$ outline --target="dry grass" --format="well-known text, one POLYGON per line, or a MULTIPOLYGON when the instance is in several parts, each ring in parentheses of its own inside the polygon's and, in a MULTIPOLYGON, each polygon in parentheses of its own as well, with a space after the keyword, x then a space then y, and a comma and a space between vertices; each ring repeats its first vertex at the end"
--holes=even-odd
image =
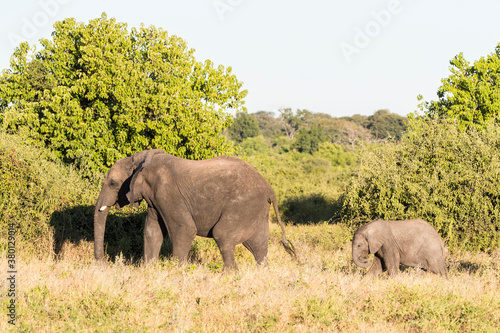
MULTIPOLYGON (((212 240, 197 239, 195 246, 198 250, 193 262, 183 265, 164 259, 153 265, 131 265, 119 257, 107 265, 99 265, 93 262, 93 243, 66 244, 58 261, 49 256, 45 259, 23 258, 21 252, 18 259, 17 290, 17 320, 15 328, 8 324, 6 318, 7 298, 2 300, 0 331, 12 329, 24 332, 55 332, 64 331, 87 332, 304 332, 344 331, 353 332, 468 332, 472 331, 493 332, 500 330, 500 254, 455 254, 448 259, 449 280, 409 268, 393 280, 385 277, 375 279, 366 278, 363 271, 352 265, 349 243, 344 239, 346 231, 340 227, 328 225, 308 226, 287 226, 287 233, 300 253, 300 263, 293 261, 278 244, 279 229, 272 224, 268 267, 257 267, 248 252, 239 246, 237 253, 240 271, 223 273, 220 268, 220 256, 212 240)), ((0 286, 3 294, 7 287, 3 277, 0 286)))

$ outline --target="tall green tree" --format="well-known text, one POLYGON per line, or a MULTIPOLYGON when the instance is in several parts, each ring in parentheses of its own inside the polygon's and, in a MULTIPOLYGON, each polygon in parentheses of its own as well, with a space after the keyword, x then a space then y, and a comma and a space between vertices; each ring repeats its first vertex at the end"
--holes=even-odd
POLYGON ((305 109, 301 110, 299 109, 294 113, 291 108, 284 108, 279 110, 280 114, 280 123, 282 124, 282 128, 285 134, 289 139, 293 139, 298 130, 302 126, 307 125, 310 121, 312 117, 312 112, 305 109))
POLYGON ((196 60, 184 40, 152 26, 128 29, 127 25, 103 14, 100 18, 92 20, 85 24, 70 18, 55 24, 52 39, 41 39, 41 50, 35 53, 25 42, 16 49, 11 59, 11 69, 3 71, 0 80, 0 120, 4 128, 11 131, 28 130, 30 134, 57 152, 65 160, 93 170, 103 171, 117 160, 138 151, 150 148, 162 148, 167 152, 186 158, 201 159, 231 152, 232 146, 221 133, 231 124, 232 118, 225 109, 244 110, 243 103, 247 92, 241 88, 242 84, 231 72, 231 67, 216 66, 209 60, 202 62, 196 60))
POLYGON ((323 130, 319 125, 314 125, 307 128, 304 127, 299 129, 299 130, 295 136, 295 140, 292 146, 294 148, 301 152, 312 154, 317 151, 318 151, 320 143, 321 143, 327 140, 327 138, 324 134, 323 130))
POLYGON ((276 119, 273 112, 265 111, 259 111, 252 114, 257 120, 260 131, 264 137, 272 138, 272 137, 280 135, 282 126, 280 123, 279 119, 276 119))
POLYGON ((371 131, 372 135, 375 139, 384 139, 390 137, 399 140, 404 132, 406 131, 407 125, 407 118, 389 112, 389 110, 383 109, 377 111, 371 116, 367 117, 366 125, 365 127, 371 131))
POLYGON ((233 123, 228 130, 231 138, 237 142, 241 142, 247 138, 258 136, 260 134, 259 125, 257 119, 253 115, 246 112, 238 112, 235 117, 233 123))
MULTIPOLYGON (((500 45, 499 43, 494 52, 473 62, 472 66, 464 57, 462 52, 450 61, 450 69, 451 73, 448 77, 441 80, 442 84, 439 88, 437 94, 439 99, 437 101, 423 102, 420 106, 427 116, 434 118, 447 118, 458 119, 460 127, 466 127, 470 126, 479 127, 483 127, 487 121, 493 119, 500 120, 500 45)), ((419 96, 420 101, 423 96, 419 96)))

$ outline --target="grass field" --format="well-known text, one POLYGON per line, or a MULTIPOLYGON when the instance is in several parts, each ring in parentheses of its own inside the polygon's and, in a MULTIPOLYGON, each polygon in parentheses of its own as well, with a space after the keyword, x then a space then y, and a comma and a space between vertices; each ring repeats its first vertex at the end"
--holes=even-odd
MULTIPOLYGON (((273 222, 271 231, 268 267, 257 267, 248 251, 241 246, 237 248, 238 271, 226 272, 222 270, 221 257, 212 239, 196 238, 191 254, 191 262, 182 266, 165 258, 152 265, 128 262, 121 257, 111 258, 106 265, 96 264, 93 259, 93 243, 84 241, 77 244, 66 242, 57 261, 49 254, 46 258, 23 257, 23 251, 18 249, 16 285, 17 296, 16 325, 12 326, 7 321, 9 298, 2 297, 0 331, 41 332, 326 332, 499 332, 500 326, 500 253, 485 254, 457 253, 448 256, 449 279, 413 269, 406 269, 396 278, 381 277, 376 279, 366 278, 363 271, 353 265, 350 252, 349 232, 341 226, 322 224, 316 225, 286 226, 287 235, 298 250, 299 261, 294 261, 279 244, 280 229, 273 222)), ((9 282, 2 276, 0 287, 4 296, 9 282)), ((4 254, 1 267, 6 267, 4 254)))

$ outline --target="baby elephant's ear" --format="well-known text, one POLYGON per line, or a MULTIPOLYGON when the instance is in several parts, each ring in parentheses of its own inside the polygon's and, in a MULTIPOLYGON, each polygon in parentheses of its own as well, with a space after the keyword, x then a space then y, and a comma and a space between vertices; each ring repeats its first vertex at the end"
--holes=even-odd
POLYGON ((370 254, 374 254, 379 251, 381 247, 383 244, 383 240, 380 236, 380 234, 376 233, 371 230, 366 234, 366 235, 369 248, 369 252, 370 254))

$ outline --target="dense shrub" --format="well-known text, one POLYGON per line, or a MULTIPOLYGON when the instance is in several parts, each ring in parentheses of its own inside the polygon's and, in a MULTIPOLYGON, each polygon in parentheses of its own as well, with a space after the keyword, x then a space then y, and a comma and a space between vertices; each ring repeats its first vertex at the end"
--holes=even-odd
MULTIPOLYGON (((0 138, 0 232, 5 234, 8 223, 14 223, 17 229, 16 244, 25 251, 43 255, 53 253, 55 240, 64 228, 68 232, 79 230, 77 225, 71 225, 73 216, 65 215, 68 223, 57 225, 58 232, 54 231, 55 226, 53 218, 54 214, 66 212, 70 207, 80 207, 91 204, 95 200, 97 191, 96 185, 97 179, 93 182, 82 180, 79 174, 71 168, 63 165, 51 151, 24 144, 25 138, 1 133, 0 138)), ((2 234, 0 248, 5 249, 5 239, 2 234)), ((92 213, 88 216, 92 222, 92 213)), ((90 233, 94 229, 90 228, 90 233)))
POLYGON ((343 167, 350 166, 355 164, 357 159, 355 154, 351 151, 346 151, 341 145, 328 142, 323 142, 319 144, 319 150, 312 155, 328 159, 331 163, 332 166, 338 166, 343 167))
POLYGON ((242 156, 250 156, 252 155, 271 152, 271 151, 264 139, 263 135, 259 135, 259 136, 247 138, 239 144, 239 149, 238 154, 242 156))
POLYGON ((469 249, 481 250, 500 246, 500 125, 490 122, 483 131, 474 129, 460 130, 456 121, 426 121, 415 119, 410 122, 410 129, 399 144, 382 144, 370 147, 362 154, 358 174, 352 180, 342 198, 342 207, 341 218, 356 227, 374 218, 393 219, 423 218, 431 223, 452 248, 463 247, 469 249))
MULTIPOLYGON (((83 241, 93 241, 93 222, 94 206, 100 190, 102 176, 91 180, 83 178, 80 171, 65 165, 49 150, 25 144, 26 139, 19 136, 0 133, 0 253, 6 249, 8 225, 14 222, 16 229, 16 248, 24 255, 31 254, 38 257, 58 255, 66 242, 76 245, 83 241)), ((108 217, 105 239, 107 246, 107 252, 112 258, 121 253, 127 258, 140 258, 142 254, 143 242, 142 230, 145 218, 144 207, 136 209, 125 208, 121 211, 112 211, 108 217)))

